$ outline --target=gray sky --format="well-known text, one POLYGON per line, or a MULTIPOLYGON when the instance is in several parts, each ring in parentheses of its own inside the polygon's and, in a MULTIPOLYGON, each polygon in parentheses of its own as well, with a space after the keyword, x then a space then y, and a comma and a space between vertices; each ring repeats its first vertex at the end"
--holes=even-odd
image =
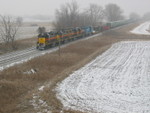
MULTIPOLYGON (((32 15, 54 15, 55 10, 62 4, 63 4, 73 1, 71 0, 0 0, 0 14, 13 15, 17 16, 32 15)), ((145 13, 150 11, 150 0, 76 0, 78 3, 81 9, 83 9, 87 7, 90 3, 95 3, 104 7, 106 4, 111 3, 115 3, 121 7, 121 9, 123 9, 125 15, 126 15, 132 12, 136 12, 141 15, 143 15, 145 13)))

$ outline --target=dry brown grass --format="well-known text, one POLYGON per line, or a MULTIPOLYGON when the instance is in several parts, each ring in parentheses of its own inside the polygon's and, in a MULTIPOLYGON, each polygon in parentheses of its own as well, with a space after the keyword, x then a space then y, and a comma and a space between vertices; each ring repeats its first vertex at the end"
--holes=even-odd
MULTIPOLYGON (((77 43, 72 44, 64 48, 61 48, 61 54, 60 58, 57 51, 50 54, 47 54, 43 56, 38 57, 25 63, 17 65, 0 72, 0 113, 30 113, 31 111, 34 113, 33 106, 32 107, 29 103, 29 99, 31 101, 33 92, 35 92, 36 94, 35 88, 36 90, 38 86, 48 83, 50 81, 51 85, 47 88, 41 94, 41 98, 46 101, 51 108, 53 113, 59 113, 63 108, 62 104, 57 99, 53 90, 56 86, 58 82, 62 81, 64 79, 71 73, 79 68, 83 66, 88 62, 90 61, 98 55, 101 54, 110 47, 113 43, 124 40, 134 40, 139 39, 142 37, 140 36, 138 37, 134 35, 126 33, 128 28, 132 28, 136 25, 130 25, 118 30, 106 32, 104 35, 87 40, 81 41, 77 43), (26 72, 30 70, 32 69, 36 70, 36 73, 27 74, 23 72, 26 72), (132 39, 129 39, 131 35, 132 39)), ((64 113, 82 113, 78 111, 64 110, 63 109, 64 113)), ((141 39, 144 40, 149 40, 150 38, 150 37, 145 37, 141 39)))

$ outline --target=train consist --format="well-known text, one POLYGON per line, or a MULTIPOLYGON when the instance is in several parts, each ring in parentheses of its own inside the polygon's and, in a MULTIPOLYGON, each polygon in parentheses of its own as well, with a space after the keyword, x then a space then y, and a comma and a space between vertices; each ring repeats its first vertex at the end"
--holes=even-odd
POLYGON ((65 44, 63 43, 78 39, 91 35, 101 32, 108 30, 112 28, 118 27, 133 22, 133 20, 129 19, 125 20, 124 20, 112 22, 105 23, 104 25, 100 26, 93 26, 95 27, 90 26, 80 27, 64 29, 57 31, 46 32, 42 34, 39 34, 38 37, 37 46, 36 48, 40 50, 42 50, 52 47, 56 46, 60 44, 65 44))

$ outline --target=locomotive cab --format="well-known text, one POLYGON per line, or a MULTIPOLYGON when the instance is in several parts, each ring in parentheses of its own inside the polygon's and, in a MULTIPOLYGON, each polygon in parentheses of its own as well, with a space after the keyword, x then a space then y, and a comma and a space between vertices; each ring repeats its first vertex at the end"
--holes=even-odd
POLYGON ((42 33, 44 34, 39 34, 38 36, 37 49, 42 50, 44 50, 46 47, 46 43, 48 42, 46 42, 49 37, 49 34, 47 33, 42 33))

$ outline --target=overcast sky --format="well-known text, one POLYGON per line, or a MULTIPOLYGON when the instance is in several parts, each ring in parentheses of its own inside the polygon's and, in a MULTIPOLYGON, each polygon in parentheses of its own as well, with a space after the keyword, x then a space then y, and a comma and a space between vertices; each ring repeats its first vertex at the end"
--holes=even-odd
MULTIPOLYGON (((71 0, 0 0, 0 14, 13 15, 17 16, 32 15, 54 15, 55 10, 62 4, 63 4, 73 1, 71 0)), ((141 15, 142 15, 145 13, 150 11, 150 0, 76 0, 78 3, 81 9, 83 9, 87 7, 90 3, 95 3, 104 7, 106 4, 110 3, 114 3, 120 6, 123 10, 125 15, 126 15, 132 12, 136 12, 141 15)))

